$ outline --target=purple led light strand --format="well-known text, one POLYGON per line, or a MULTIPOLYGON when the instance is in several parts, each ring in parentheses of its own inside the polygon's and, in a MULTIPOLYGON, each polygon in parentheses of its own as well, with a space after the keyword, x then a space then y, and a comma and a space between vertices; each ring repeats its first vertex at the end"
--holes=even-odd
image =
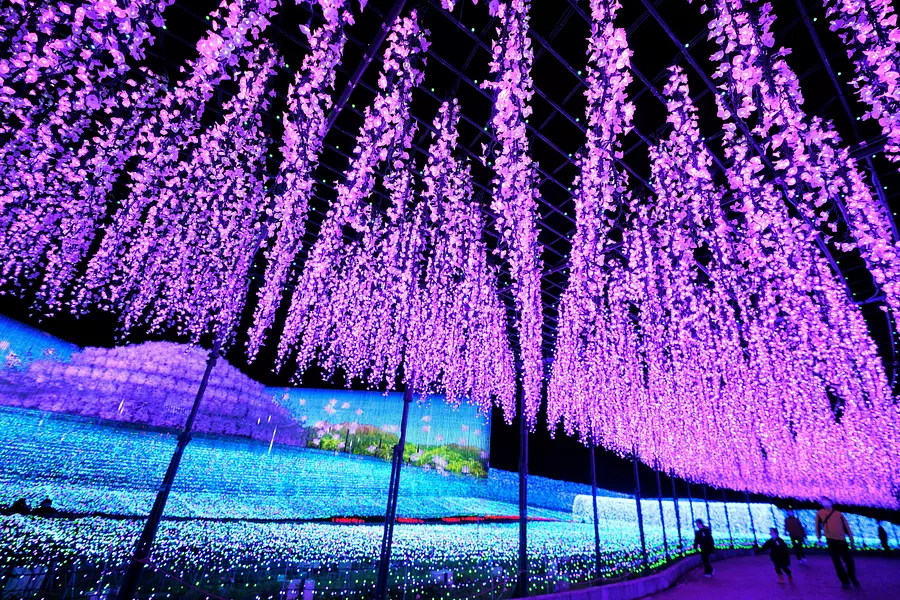
POLYGON ((500 256, 508 260, 515 291, 520 357, 522 364, 521 382, 524 392, 524 415, 529 427, 533 428, 541 401, 543 370, 542 346, 541 261, 536 222, 538 190, 537 168, 530 155, 526 121, 532 111, 530 102, 534 92, 531 74, 533 51, 528 34, 530 2, 526 0, 512 0, 498 5, 496 10, 500 25, 500 38, 492 43, 491 73, 497 78, 493 81, 485 81, 482 87, 493 91, 495 99, 492 125, 499 148, 494 161, 495 177, 493 183, 492 209, 497 215, 496 225, 502 240, 500 256))

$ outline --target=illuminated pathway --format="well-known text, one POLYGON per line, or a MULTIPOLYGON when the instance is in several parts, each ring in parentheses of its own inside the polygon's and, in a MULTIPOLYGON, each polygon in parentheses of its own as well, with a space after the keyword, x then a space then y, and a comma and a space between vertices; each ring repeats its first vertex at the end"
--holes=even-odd
POLYGON ((799 565, 793 560, 794 584, 778 584, 776 575, 768 555, 725 560, 714 564, 716 570, 714 578, 705 579, 700 568, 689 572, 681 583, 669 590, 647 598, 654 600, 763 600, 783 598, 827 600, 848 598, 874 600, 895 599, 900 591, 900 559, 865 557, 856 557, 857 574, 862 586, 860 590, 842 590, 829 557, 823 555, 811 556, 807 565, 799 565))

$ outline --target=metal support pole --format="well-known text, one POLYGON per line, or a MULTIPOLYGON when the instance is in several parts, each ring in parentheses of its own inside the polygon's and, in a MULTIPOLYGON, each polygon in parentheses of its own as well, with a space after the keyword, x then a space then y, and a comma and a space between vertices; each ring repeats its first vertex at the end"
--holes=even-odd
POLYGON ((666 531, 665 528, 665 523, 660 476, 658 468, 654 470, 656 479, 661 528, 662 532, 664 548, 664 556, 667 562, 669 558, 669 551, 666 531))
POLYGON ((680 510, 677 493, 676 482, 675 477, 672 475, 671 480, 673 501, 675 513, 677 531, 678 531, 679 554, 683 553, 684 549, 682 532, 681 527, 680 510))
MULTIPOLYGON (((392 471, 388 494, 388 504, 385 519, 375 596, 376 600, 386 600, 391 556, 393 530, 396 517, 396 512, 399 493, 400 476, 403 460, 408 422, 409 411, 413 398, 413 389, 410 382, 404 392, 403 401, 403 408, 399 440, 394 449, 392 460, 392 471)), ((411 376, 410 381, 414 380, 411 376)))
MULTIPOLYGON (((395 444, 391 454, 391 468, 387 498, 387 504, 385 517, 383 527, 383 533, 378 564, 379 564, 376 582, 376 590, 380 590, 382 583, 382 565, 387 565, 389 560, 386 555, 389 544, 390 515, 392 514, 392 510, 394 494, 396 487, 397 474, 399 469, 395 444)), ((385 574, 385 586, 387 578, 385 574)))
POLYGON ((687 493, 689 502, 689 506, 691 518, 691 526, 693 531, 696 521, 693 506, 693 500, 692 495, 691 486, 690 482, 686 481, 687 489, 687 493))
POLYGON ((643 564, 642 568, 645 572, 649 570, 649 565, 645 535, 643 523, 643 519, 641 501, 641 493, 638 464, 636 453, 633 456, 633 462, 635 481, 635 494, 639 531, 643 564))
POLYGON ((218 359, 222 344, 220 335, 215 341, 208 357, 205 370, 193 404, 183 430, 178 437, 177 445, 157 494, 156 498, 124 576, 117 595, 117 600, 132 600, 136 593, 139 580, 142 571, 149 559, 155 537, 185 449, 192 437, 192 430, 213 369, 218 359))
POLYGON ((726 523, 730 541, 730 545, 733 550, 735 546, 732 531, 727 504, 727 497, 726 490, 722 489, 723 501, 723 507, 725 515, 726 523))
POLYGON ((601 579, 601 561, 600 544, 599 525, 597 501, 597 484, 595 454, 595 448, 592 443, 589 447, 592 490, 593 518, 595 545, 596 577, 598 581, 601 579))
POLYGON ((326 122, 325 132, 330 131, 338 116, 349 100, 353 91, 361 79, 367 68, 373 59, 378 53, 400 13, 406 4, 406 0, 396 0, 388 13, 385 17, 384 21, 351 76, 346 86, 328 116, 326 122))
POLYGON ((754 542, 754 546, 757 547, 759 546, 757 533, 755 528, 755 524, 752 511, 752 506, 750 500, 749 494, 746 492, 744 493, 747 504, 749 517, 751 528, 753 532, 754 542))
POLYGON ((712 532, 712 527, 710 511, 709 507, 708 492, 707 486, 704 482, 703 487, 703 494, 706 511, 707 519, 706 525, 710 528, 712 532))
POLYGON ((527 546, 527 493, 528 471, 528 426, 525 414, 524 393, 520 388, 519 395, 519 419, 520 423, 519 438, 520 443, 519 462, 519 539, 517 585, 518 597, 524 598, 529 596, 529 588, 527 546))

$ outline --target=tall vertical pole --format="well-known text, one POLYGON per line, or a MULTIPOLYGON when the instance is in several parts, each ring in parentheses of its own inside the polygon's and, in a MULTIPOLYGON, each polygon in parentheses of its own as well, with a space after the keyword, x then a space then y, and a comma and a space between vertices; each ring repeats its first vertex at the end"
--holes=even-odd
POLYGON ((205 370, 183 431, 179 434, 176 447, 155 500, 117 594, 117 600, 132 600, 136 593, 139 580, 142 571, 149 559, 155 537, 185 449, 192 437, 192 430, 213 369, 218 359, 222 345, 221 336, 217 336, 208 357, 205 370))
POLYGON ((520 386, 519 395, 519 420, 520 424, 519 439, 520 443, 519 460, 519 538, 517 583, 518 591, 518 597, 525 598, 529 595, 527 544, 527 520, 528 516, 527 507, 528 457, 528 426, 525 411, 524 390, 520 386))
POLYGON ((389 544, 390 516, 392 512, 394 493, 399 468, 395 444, 392 449, 391 454, 391 470, 390 474, 385 517, 383 525, 383 535, 380 550, 380 554, 378 563, 379 567, 376 582, 376 591, 379 590, 382 583, 382 565, 388 564, 387 549, 389 544))
POLYGON ((675 513, 677 532, 678 530, 679 554, 684 551, 683 538, 681 527, 680 510, 677 492, 676 481, 674 476, 670 476, 671 481, 673 501, 675 513))
POLYGON ((638 464, 636 453, 633 453, 633 462, 635 481, 635 494, 637 514, 643 564, 641 568, 645 571, 649 570, 649 565, 643 519, 641 501, 641 491, 638 464))
POLYGON ((666 529, 665 528, 665 522, 660 475, 658 468, 654 470, 656 478, 658 497, 658 501, 660 517, 660 521, 663 539, 664 549, 664 556, 667 562, 669 557, 669 552, 666 529))
POLYGON ((595 447, 592 441, 589 447, 592 491, 593 517, 595 549, 595 557, 596 579, 598 582, 601 578, 601 563, 600 542, 597 497, 597 483, 595 457, 595 447))
POLYGON ((696 521, 695 516, 693 505, 693 500, 690 481, 686 481, 687 489, 687 493, 689 502, 689 506, 691 518, 691 526, 693 530, 696 521))
POLYGON ((749 495, 746 491, 744 494, 747 503, 749 519, 751 528, 753 532, 754 542, 754 546, 757 547, 759 546, 757 533, 755 528, 755 524, 749 495))
POLYGON ((723 507, 725 515, 726 523, 730 541, 730 545, 733 550, 735 546, 732 533, 732 529, 730 523, 726 490, 722 489, 723 501, 723 507))
POLYGON ((409 411, 413 398, 413 391, 412 382, 415 378, 410 376, 403 398, 403 408, 399 439, 393 450, 391 480, 388 492, 388 503, 385 519, 375 596, 376 600, 386 600, 390 565, 393 532, 399 493, 399 485, 405 447, 409 411))
POLYGON ((708 496, 708 489, 706 484, 704 482, 703 487, 703 494, 706 511, 707 520, 706 524, 712 532, 712 527, 708 496))

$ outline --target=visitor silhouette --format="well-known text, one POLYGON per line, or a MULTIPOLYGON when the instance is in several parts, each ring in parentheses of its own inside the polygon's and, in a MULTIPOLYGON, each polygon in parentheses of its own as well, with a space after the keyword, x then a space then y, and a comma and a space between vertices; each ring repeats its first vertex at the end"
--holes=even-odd
POLYGON ((848 522, 842 512, 833 507, 833 502, 828 498, 823 498, 822 503, 823 508, 818 511, 816 517, 816 536, 820 541, 824 532, 828 549, 838 577, 844 589, 849 589, 851 583, 858 588, 860 584, 856 577, 855 563, 851 551, 855 546, 854 538, 848 522), (848 546, 846 539, 848 535, 850 539, 850 545, 848 546))
POLYGON ((48 497, 42 501, 38 507, 34 509, 33 514, 39 516, 51 516, 57 513, 56 509, 52 506, 52 502, 48 497))
POLYGON ((7 512, 10 514, 19 514, 26 515, 31 513, 30 507, 29 507, 25 498, 20 498, 13 502, 10 506, 7 512))
POLYGON ((697 528, 695 534, 694 547, 699 549, 702 563, 704 568, 704 577, 710 577, 714 574, 714 570, 710 562, 710 558, 715 549, 714 541, 710 529, 704 525, 702 519, 697 519, 695 522, 697 528))
POLYGON ((798 562, 802 563, 806 562, 804 547, 805 540, 807 536, 807 532, 801 522, 796 516, 793 510, 788 509, 784 525, 785 533, 789 536, 798 562))
POLYGON ((878 527, 877 531, 880 542, 885 552, 889 554, 891 553, 891 550, 888 539, 888 534, 883 523, 880 519, 878 522, 878 527))
POLYGON ((763 544, 758 553, 768 551, 776 572, 779 583, 784 583, 783 574, 786 574, 789 582, 793 582, 792 573, 790 567, 790 551, 788 545, 779 535, 777 528, 773 527, 770 530, 770 539, 763 544))

